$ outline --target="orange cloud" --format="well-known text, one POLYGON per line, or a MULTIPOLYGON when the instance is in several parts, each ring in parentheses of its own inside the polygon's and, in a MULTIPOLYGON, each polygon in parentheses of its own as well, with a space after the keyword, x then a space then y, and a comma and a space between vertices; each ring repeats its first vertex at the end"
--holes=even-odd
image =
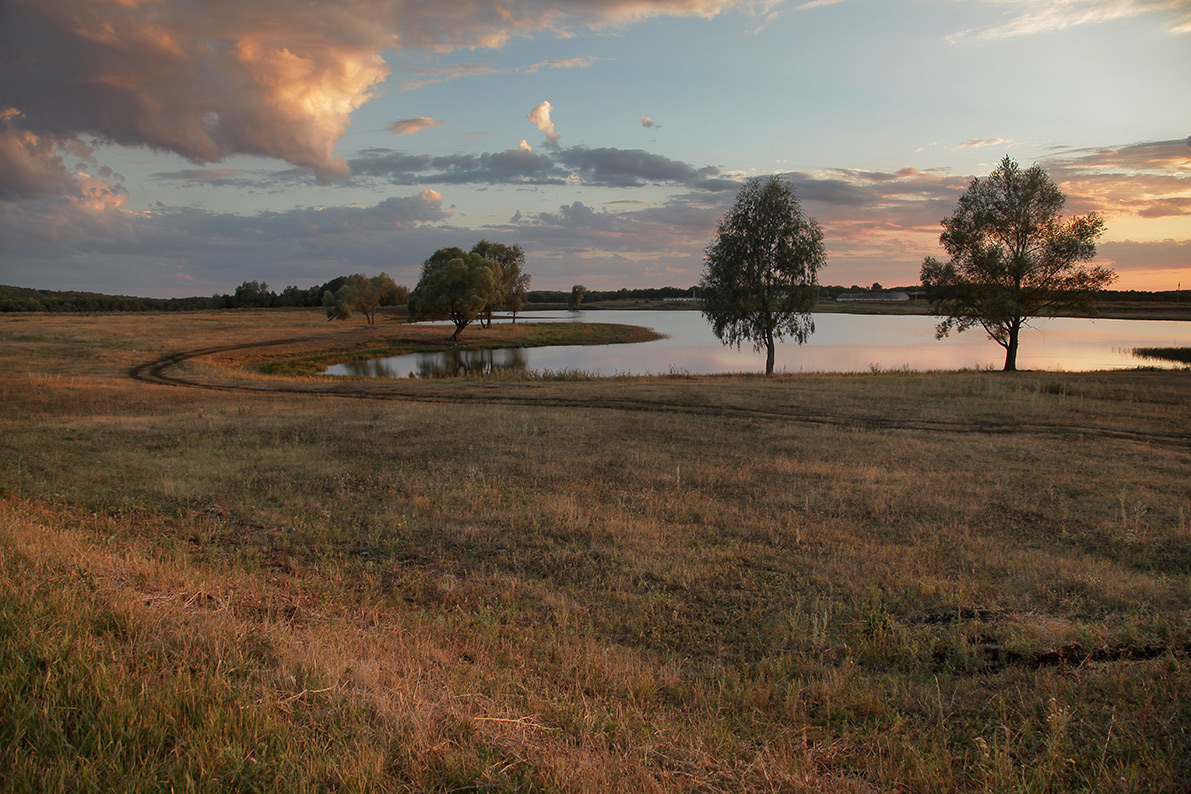
POLYGON ((385 128, 396 135, 412 135, 424 129, 436 126, 440 126, 445 123, 428 117, 419 117, 393 122, 385 128))
POLYGON ((547 101, 542 101, 530 111, 527 118, 535 123, 546 139, 546 146, 555 149, 559 148, 558 139, 562 136, 556 130, 551 117, 552 105, 547 101))
MULTIPOLYGON (((448 50, 500 46, 512 37, 538 34, 569 35, 570 26, 606 27, 658 16, 710 16, 732 6, 765 5, 761 0, 587 0, 562 6, 540 0, 511 4, 498 0, 465 0, 449 5, 393 3, 389 0, 330 0, 299 4, 283 0, 212 0, 202 3, 174 0, 5 0, 5 25, 0 35, 5 57, 0 64, 0 108, 13 107, 23 114, 19 126, 42 139, 67 140, 88 135, 126 146, 141 146, 176 153, 195 163, 211 163, 237 153, 275 157, 312 170, 322 182, 346 176, 348 167, 333 151, 354 110, 367 101, 390 71, 381 54, 394 49, 448 50)), ((590 67, 593 58, 576 58, 531 64, 523 69, 590 67)))

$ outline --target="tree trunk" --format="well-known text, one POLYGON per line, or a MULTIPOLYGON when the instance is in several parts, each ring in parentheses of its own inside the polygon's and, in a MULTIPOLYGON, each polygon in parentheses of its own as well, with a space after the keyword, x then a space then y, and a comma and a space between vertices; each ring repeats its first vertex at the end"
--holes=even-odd
POLYGON ((766 368, 766 376, 772 376, 774 370, 775 350, 775 343, 771 335, 766 340, 767 351, 766 368))
POLYGON ((1009 339, 1006 348, 1006 358, 1003 371, 1016 371, 1016 359, 1019 343, 1019 336, 1020 326, 1014 322, 1009 329, 1009 339))

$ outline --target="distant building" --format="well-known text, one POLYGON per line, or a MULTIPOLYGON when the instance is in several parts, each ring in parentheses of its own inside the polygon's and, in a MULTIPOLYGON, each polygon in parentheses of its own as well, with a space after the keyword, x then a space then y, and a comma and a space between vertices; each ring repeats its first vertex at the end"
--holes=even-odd
POLYGON ((894 291, 892 292, 865 292, 843 293, 836 298, 837 301, 907 301, 911 300, 910 296, 904 291, 894 291))

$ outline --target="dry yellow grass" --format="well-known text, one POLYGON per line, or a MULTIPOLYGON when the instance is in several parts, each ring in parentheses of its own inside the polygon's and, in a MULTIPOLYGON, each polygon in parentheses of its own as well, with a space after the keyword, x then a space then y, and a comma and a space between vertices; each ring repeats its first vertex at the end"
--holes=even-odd
POLYGON ((241 362, 381 342, 392 327, 329 326, 314 312, 248 312, 223 314, 0 318, 0 486, 0 701, 10 703, 1 720, 0 787, 12 790, 97 790, 625 791, 1181 791, 1188 785, 1191 612, 1190 374, 951 373, 540 381, 348 382, 266 376, 241 362), (152 371, 143 365, 195 350, 236 347, 152 371), (314 337, 298 345, 249 348, 250 344, 314 337))

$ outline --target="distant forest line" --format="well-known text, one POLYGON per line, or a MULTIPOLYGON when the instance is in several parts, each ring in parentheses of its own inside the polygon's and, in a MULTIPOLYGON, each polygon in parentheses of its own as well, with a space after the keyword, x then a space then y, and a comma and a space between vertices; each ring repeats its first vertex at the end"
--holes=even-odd
MULTIPOLYGON (((335 291, 347 280, 348 276, 339 276, 323 284, 303 289, 293 285, 285 287, 280 293, 269 290, 265 282, 244 282, 231 294, 177 298, 154 298, 75 291, 59 291, 0 285, 0 312, 99 312, 190 311, 253 308, 290 307, 322 307, 322 296, 325 291, 335 291)), ((615 301, 658 301, 697 298, 698 288, 661 287, 657 288, 623 288, 616 290, 588 290, 583 298, 585 304, 615 301)), ((1174 290, 1152 292, 1107 290, 1099 294, 1108 301, 1175 302, 1185 296, 1174 290)), ((833 300, 846 292, 876 292, 921 291, 921 286, 886 288, 874 284, 869 286, 851 286, 825 285, 820 287, 820 297, 833 300)), ((569 290, 534 290, 527 293, 527 305, 566 304, 572 295, 569 290)))

